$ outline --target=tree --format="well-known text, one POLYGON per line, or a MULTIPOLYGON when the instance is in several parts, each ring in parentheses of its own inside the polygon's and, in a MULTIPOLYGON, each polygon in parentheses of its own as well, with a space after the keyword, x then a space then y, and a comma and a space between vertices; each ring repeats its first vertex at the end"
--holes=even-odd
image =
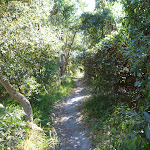
POLYGON ((150 72, 149 65, 150 67, 150 53, 149 51, 150 47, 148 43, 149 43, 150 38, 149 17, 150 9, 149 2, 148 0, 144 1, 136 0, 137 1, 121 0, 122 3, 124 7, 124 9, 126 13, 126 17, 124 21, 124 27, 126 32, 125 36, 127 37, 125 41, 127 46, 126 51, 125 49, 124 55, 128 58, 131 65, 131 70, 135 72, 137 75, 135 86, 137 87, 138 96, 137 97, 138 102, 144 106, 141 106, 143 110, 150 110, 149 97, 150 99, 149 94, 150 90, 149 86, 150 82, 149 76, 150 76, 149 72, 150 72))
POLYGON ((1 8, 0 23, 1 23, 0 30, 0 34, 2 38, 0 40, 0 50, 1 48, 0 57, 0 82, 11 96, 13 98, 22 105, 26 114, 26 121, 33 121, 32 109, 29 101, 23 95, 24 91, 21 90, 21 86, 26 84, 27 80, 33 76, 35 77, 38 83, 38 76, 40 72, 40 81, 47 81, 44 79, 48 76, 44 72, 46 65, 53 61, 52 57, 55 59, 57 51, 55 49, 60 44, 56 44, 58 40, 56 37, 54 32, 49 27, 49 23, 47 22, 49 15, 47 12, 47 10, 52 8, 52 4, 47 1, 41 1, 37 4, 36 1, 32 1, 32 4, 28 4, 20 2, 8 2, 8 4, 3 3, 0 5, 2 9, 1 8), (47 3, 47 5, 43 5, 43 3, 47 3), (47 9, 48 5, 50 7, 47 9))
POLYGON ((60 39, 63 44, 61 48, 60 57, 60 75, 63 76, 66 70, 69 63, 69 59, 72 49, 72 47, 75 42, 77 30, 76 24, 75 7, 75 3, 73 3, 67 0, 68 1, 55 1, 55 3, 51 12, 51 21, 52 25, 57 29, 55 30, 58 34, 57 35, 59 39, 60 39))
POLYGON ((99 9, 95 9, 97 10, 93 13, 83 13, 80 18, 81 20, 81 22, 80 29, 83 30, 85 37, 89 44, 89 40, 90 41, 90 45, 93 46, 97 43, 102 39, 106 36, 104 35, 110 34, 115 28, 115 22, 112 13, 110 9, 106 7, 100 7, 99 9))
POLYGON ((11 85, 5 75, 4 77, 1 73, 0 75, 0 82, 4 87, 10 95, 10 96, 16 100, 23 108, 26 115, 25 118, 25 120, 31 122, 33 121, 33 117, 32 108, 29 101, 24 97, 21 93, 17 92, 17 90, 11 85))

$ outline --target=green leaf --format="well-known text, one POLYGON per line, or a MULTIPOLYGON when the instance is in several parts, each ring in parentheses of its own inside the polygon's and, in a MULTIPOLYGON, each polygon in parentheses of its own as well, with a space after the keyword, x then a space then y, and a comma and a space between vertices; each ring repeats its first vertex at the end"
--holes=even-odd
POLYGON ((144 116, 150 123, 150 117, 149 113, 148 113, 144 111, 144 116))
POLYGON ((143 80, 141 85, 144 86, 148 83, 144 80, 143 80))
POLYGON ((150 90, 150 83, 148 83, 148 90, 150 90))
POLYGON ((138 81, 137 82, 136 81, 134 85, 135 87, 138 86, 138 88, 141 84, 142 83, 138 81))
POLYGON ((137 75, 138 77, 142 77, 141 73, 138 73, 137 75))
POLYGON ((29 125, 31 123, 27 121, 26 124, 27 125, 29 125))
POLYGON ((147 140, 148 139, 150 139, 150 125, 148 125, 145 130, 147 140))

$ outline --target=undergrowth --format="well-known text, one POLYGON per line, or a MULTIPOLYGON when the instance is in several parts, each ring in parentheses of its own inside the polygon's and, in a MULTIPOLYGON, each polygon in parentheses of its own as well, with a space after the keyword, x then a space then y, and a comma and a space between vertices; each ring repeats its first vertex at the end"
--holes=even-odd
POLYGON ((65 78, 62 85, 60 85, 58 89, 54 89, 50 88, 49 91, 49 93, 41 93, 37 95, 36 96, 37 100, 35 100, 32 104, 34 119, 37 123, 39 123, 42 127, 47 125, 48 124, 52 124, 53 120, 53 115, 51 115, 51 114, 53 110, 53 104, 56 102, 60 101, 69 94, 72 88, 75 87, 75 83, 73 79, 74 78, 68 77, 66 78, 65 78))
POLYGON ((97 150, 149 150, 150 144, 150 128, 149 130, 150 117, 148 113, 147 112, 143 112, 137 111, 133 108, 131 108, 125 103, 120 103, 114 100, 118 98, 108 96, 106 95, 97 95, 92 97, 83 103, 83 112, 87 117, 86 121, 85 119, 86 124, 90 127, 90 134, 91 132, 93 142, 97 150))
POLYGON ((53 117, 52 112, 53 106, 56 101, 61 101, 61 99, 68 95, 73 87, 75 87, 75 83, 72 78, 68 77, 66 79, 65 77, 63 84, 58 87, 54 90, 51 86, 48 92, 44 92, 38 93, 37 94, 33 93, 30 100, 32 106, 34 119, 34 123, 41 127, 43 131, 32 130, 28 128, 28 122, 24 122, 24 112, 21 106, 11 99, 9 98, 6 100, 1 101, 0 108, 0 149, 5 150, 10 150, 8 149, 15 150, 17 149, 22 150, 35 150, 54 149, 57 144, 58 140, 57 139, 57 135, 54 128, 51 125, 53 121, 53 117))
POLYGON ((22 109, 18 106, 16 106, 12 105, 8 107, 4 107, 1 103, 0 106, 0 148, 3 149, 16 149, 17 147, 17 143, 20 139, 24 139, 27 137, 25 136, 26 130, 26 124, 23 120, 24 113, 22 109))

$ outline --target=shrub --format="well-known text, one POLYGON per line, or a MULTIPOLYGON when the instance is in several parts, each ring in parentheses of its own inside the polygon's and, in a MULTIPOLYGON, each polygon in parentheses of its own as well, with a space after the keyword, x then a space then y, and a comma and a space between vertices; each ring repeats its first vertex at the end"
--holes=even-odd
POLYGON ((84 113, 88 116, 87 123, 91 128, 91 132, 95 146, 98 149, 108 150, 109 149, 115 150, 116 149, 137 150, 141 149, 145 150, 149 150, 150 142, 150 131, 149 127, 150 121, 150 116, 147 112, 137 111, 130 107, 124 103, 118 103, 114 101, 109 97, 105 95, 100 95, 95 97, 93 97, 88 100, 83 104, 84 108, 84 113))
POLYGON ((0 112, 0 144, 0 148, 7 149, 15 149, 17 148, 17 144, 20 139, 24 139, 27 137, 25 136, 26 130, 26 124, 23 120, 22 122, 24 115, 24 111, 18 107, 13 108, 11 105, 11 107, 7 107, 5 108, 1 103, 0 112))

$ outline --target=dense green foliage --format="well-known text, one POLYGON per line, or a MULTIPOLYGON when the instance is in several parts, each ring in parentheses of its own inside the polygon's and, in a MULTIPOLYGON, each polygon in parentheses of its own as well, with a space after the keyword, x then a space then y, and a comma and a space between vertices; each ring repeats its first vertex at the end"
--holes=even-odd
MULTIPOLYGON (((128 3, 122 2, 125 6, 125 12, 127 12, 127 15, 124 20, 122 28, 117 32, 112 33, 110 36, 106 35, 106 38, 104 38, 99 42, 87 53, 83 55, 83 63, 85 70, 85 74, 93 83, 95 87, 99 90, 103 83, 108 86, 113 90, 117 93, 119 91, 130 92, 139 94, 139 100, 136 96, 136 101, 143 101, 144 105, 149 107, 149 100, 148 102, 149 96, 149 64, 150 66, 149 57, 149 47, 148 40, 149 42, 148 13, 149 9, 148 9, 146 1, 142 3, 141 1, 136 1, 134 5, 132 2, 128 1, 128 3), (132 12, 132 5, 135 9, 139 6, 138 10, 134 9, 132 12), (138 21, 134 20, 137 18, 138 21), (141 21, 140 19, 144 19, 141 21), (136 27, 135 25, 136 22, 136 27)), ((102 86, 105 87, 107 86, 102 86)))
MULTIPOLYGON (((4 104, 0 104, 0 139, 1 143, 0 148, 6 148, 4 149, 12 148, 25 150, 27 147, 33 149, 41 150, 42 149, 54 148, 58 142, 57 137, 57 135, 54 128, 52 128, 53 118, 54 117, 51 113, 53 112, 53 104, 56 102, 61 101, 61 99, 65 97, 69 94, 71 89, 76 85, 72 79, 73 78, 67 78, 63 84, 59 87, 51 88, 51 92, 47 93, 38 94, 33 92, 31 96, 32 98, 31 104, 33 109, 34 123, 35 123, 41 127, 42 127, 43 131, 31 131, 28 127, 28 121, 27 124, 24 120, 24 115, 25 115, 21 107, 11 99, 4 100, 0 101, 4 104), (38 143, 36 142, 39 141, 38 143)), ((35 86, 34 84, 30 84, 30 86, 35 86)), ((37 87, 36 90, 38 90, 37 87)))
MULTIPOLYGON (((51 21, 55 17, 50 15, 55 5, 55 2, 44 1, 40 0, 39 2, 35 1, 26 3, 21 1, 0 1, 0 50, 0 73, 6 76, 11 84, 30 101, 33 112, 34 123, 43 128, 43 132, 37 131, 32 131, 28 129, 28 123, 25 123, 24 118, 24 114, 22 108, 18 106, 18 104, 11 99, 2 85, 0 85, 0 96, 1 102, 6 108, 1 108, 0 119, 1 117, 0 142, 0 149, 21 149, 45 149, 54 148, 57 143, 57 139, 55 131, 51 126, 53 120, 52 111, 52 107, 55 102, 60 100, 66 96, 75 85, 73 79, 68 75, 72 75, 70 70, 69 74, 65 73, 63 77, 60 76, 60 71, 61 63, 60 58, 62 53, 64 53, 63 46, 65 45, 58 34, 57 24, 54 26, 51 21)), ((63 5, 61 9, 65 9, 67 14, 64 13, 61 17, 62 12, 59 13, 57 17, 61 18, 60 23, 55 20, 59 26, 62 22, 61 30, 68 22, 66 15, 72 16, 73 14, 70 10, 66 10, 70 4, 66 1, 61 1, 63 5)), ((69 37, 73 37, 71 33, 69 37)))
MULTIPOLYGON (((81 59, 85 72, 85 78, 93 88, 93 95, 101 95, 92 98, 85 102, 84 110, 88 116, 89 123, 94 131, 93 138, 98 149, 149 149, 150 131, 149 125, 150 97, 150 51, 149 42, 150 38, 149 23, 150 19, 149 17, 150 9, 147 1, 142 1, 138 0, 134 1, 126 0, 128 1, 120 0, 125 16, 121 18, 122 22, 122 25, 117 25, 121 21, 114 18, 116 21, 117 30, 114 30, 110 33, 104 31, 105 35, 104 38, 101 37, 100 41, 96 40, 96 44, 88 46, 91 48, 85 51, 82 56, 81 59)), ((96 0, 96 15, 101 9, 102 5, 104 10, 106 8, 111 10, 112 6, 116 3, 96 0)), ((87 22, 87 27, 93 27, 94 21, 87 22)), ((91 31, 89 35, 93 35, 96 33, 91 31)), ((101 28, 96 29, 101 32, 101 28)), ((94 38, 90 38, 92 42, 94 38)), ((83 27, 82 29, 86 31, 83 27)))
POLYGON ((149 132, 147 132, 147 125, 149 122, 150 116, 149 114, 145 112, 145 113, 142 112, 138 113, 133 109, 129 107, 123 103, 120 103, 116 102, 117 97, 111 97, 107 95, 97 95, 99 96, 94 96, 84 103, 83 108, 84 108, 84 112, 83 113, 89 118, 86 120, 86 124, 91 128, 91 131, 92 139, 98 150, 106 150, 110 149, 115 150, 113 149, 140 150, 138 149, 148 150, 150 145, 149 144, 149 132))
POLYGON ((93 89, 92 93, 94 96, 84 103, 84 113, 88 116, 88 121, 93 133, 93 139, 96 145, 97 149, 141 149, 148 150, 150 139, 150 116, 149 114, 150 108, 150 47, 149 43, 150 37, 150 8, 148 0, 96 0, 95 12, 84 12, 79 17, 76 13, 79 6, 83 6, 81 1, 57 0, 51 1, 45 0, 33 1, 24 0, 16 1, 0 0, 0 74, 5 75, 13 87, 22 94, 30 101, 33 111, 34 122, 43 128, 43 132, 33 132, 27 128, 28 123, 24 123, 24 115, 21 107, 11 100, 4 87, 0 84, 0 95, 1 103, 6 107, 0 107, 0 148, 9 149, 17 148, 24 149, 27 145, 32 149, 38 149, 35 143, 33 134, 35 134, 35 139, 39 141, 40 149, 49 149, 56 146, 57 138, 54 129, 50 129, 53 121, 52 111, 52 107, 55 102, 60 100, 68 94, 74 83, 71 76, 77 75, 77 68, 84 70, 85 78, 93 89))
POLYGON ((0 109, 1 114, 0 116, 1 120, 0 121, 1 129, 0 138, 1 136, 0 147, 2 149, 25 149, 47 149, 50 147, 55 147, 55 146, 57 143, 56 133, 53 130, 53 129, 48 128, 43 131, 39 132, 34 130, 32 131, 26 126, 29 124, 24 121, 23 120, 24 113, 22 109, 17 106, 15 106, 11 105, 11 106, 5 108, 1 106, 0 109), (50 135, 50 134, 45 135, 50 132, 54 132, 50 135), (32 132, 32 136, 30 135, 32 132), (51 136, 53 133, 53 137, 51 136), (25 145, 24 147, 22 146, 25 145))
POLYGON ((22 121, 22 118, 24 114, 24 112, 16 107, 12 107, 12 106, 8 108, 9 107, 5 108, 4 107, 1 103, 0 110, 0 131, 1 129, 0 135, 1 139, 0 140, 0 147, 1 149, 5 147, 6 148, 10 147, 11 148, 16 148, 17 145, 16 145, 19 140, 25 138, 25 129, 26 123, 22 121), (16 109, 13 109, 14 108, 16 109))
POLYGON ((149 51, 149 46, 148 42, 150 38, 149 35, 149 27, 148 29, 149 17, 148 19, 149 8, 146 1, 143 2, 139 1, 132 2, 128 1, 122 1, 123 5, 126 6, 125 9, 126 15, 122 27, 118 32, 114 32, 110 35, 105 35, 106 37, 102 39, 94 46, 93 46, 91 50, 83 55, 82 59, 85 70, 85 74, 88 79, 90 79, 93 84, 98 91, 102 90, 103 88, 107 88, 110 92, 114 92, 115 94, 122 93, 128 94, 132 97, 130 101, 134 100, 136 105, 138 104, 143 105, 144 109, 149 110, 149 86, 150 82, 149 73, 150 66, 149 51), (137 97, 133 96, 136 94, 137 97), (133 12, 133 7, 135 8, 133 12))
POLYGON ((56 62, 58 58, 56 55, 56 51, 55 49, 58 44, 56 46, 57 39, 54 32, 49 29, 49 24, 45 23, 48 18, 48 14, 43 12, 45 6, 41 7, 42 3, 38 5, 34 2, 30 7, 26 4, 19 2, 9 2, 9 5, 0 6, 4 9, 1 10, 1 21, 0 19, 1 25, 1 51, 0 55, 1 61, 1 72, 7 76, 11 82, 16 84, 18 89, 22 88, 20 86, 24 84, 28 84, 25 82, 28 81, 31 76, 36 77, 37 82, 41 84, 45 81, 45 88, 47 83, 47 81, 52 81, 57 70, 56 67, 58 67, 56 62), (36 9, 41 9, 40 12, 36 9), (34 15, 29 15, 34 13, 34 15), (37 10, 37 12, 34 11, 37 10))

